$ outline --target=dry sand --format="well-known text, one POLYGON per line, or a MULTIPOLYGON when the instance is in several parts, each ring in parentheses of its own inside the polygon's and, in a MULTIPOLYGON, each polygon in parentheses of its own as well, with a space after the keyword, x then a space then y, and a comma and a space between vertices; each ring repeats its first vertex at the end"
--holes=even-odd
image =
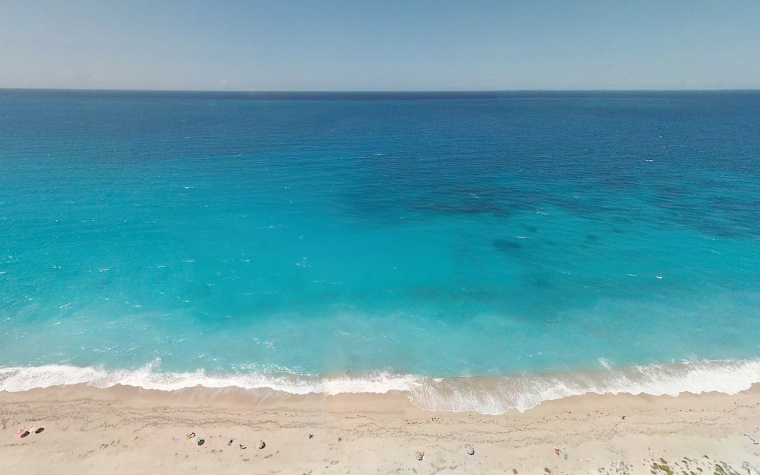
POLYGON ((522 413, 513 410, 499 416, 425 411, 413 406, 403 394, 319 396, 292 396, 266 391, 192 389, 173 392, 146 391, 127 387, 104 389, 74 386, 14 393, 0 392, 0 474, 23 473, 258 473, 450 473, 587 474, 591 473, 760 474, 760 448, 745 433, 760 441, 760 386, 736 395, 715 394, 669 396, 587 395, 548 402, 522 413), (22 438, 13 435, 18 428, 32 429, 42 426, 45 431, 22 438), (185 436, 192 431, 205 440, 203 445, 194 444, 185 436), (415 452, 425 453, 422 461, 415 460, 415 452), (466 445, 472 446, 475 455, 468 455, 466 445), (258 448, 261 439, 267 446, 258 448))

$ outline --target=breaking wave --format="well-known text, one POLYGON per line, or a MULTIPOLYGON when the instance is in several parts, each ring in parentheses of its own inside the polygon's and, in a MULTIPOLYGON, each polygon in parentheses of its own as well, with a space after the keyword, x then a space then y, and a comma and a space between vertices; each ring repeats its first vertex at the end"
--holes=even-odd
POLYGON ((0 391, 14 392, 58 386, 82 384, 100 388, 122 385, 162 391, 171 391, 194 387, 215 388, 235 387, 249 390, 266 389, 301 395, 312 393, 330 395, 350 393, 406 393, 412 403, 424 409, 442 411, 476 411, 480 413, 494 415, 513 409, 523 412, 545 401, 590 393, 603 394, 623 394, 676 395, 687 392, 697 394, 707 392, 738 393, 760 382, 760 359, 732 361, 706 360, 663 365, 656 364, 586 372, 455 378, 432 378, 381 371, 358 376, 347 375, 323 377, 284 373, 275 375, 256 372, 208 374, 202 370, 184 373, 161 372, 159 359, 137 370, 109 370, 99 367, 81 367, 58 365, 0 368, 0 391))

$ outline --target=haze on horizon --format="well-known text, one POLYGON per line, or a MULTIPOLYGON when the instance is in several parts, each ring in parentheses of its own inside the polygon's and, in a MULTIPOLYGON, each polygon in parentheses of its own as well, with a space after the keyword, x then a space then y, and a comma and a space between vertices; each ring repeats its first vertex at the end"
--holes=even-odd
POLYGON ((749 0, 726 1, 708 0, 640 1, 634 2, 591 0, 580 2, 552 0, 520 1, 324 1, 153 1, 39 0, 33 2, 9 0, 0 3, 0 88, 29 88, 279 91, 362 91, 600 89, 760 89, 760 2, 749 0))

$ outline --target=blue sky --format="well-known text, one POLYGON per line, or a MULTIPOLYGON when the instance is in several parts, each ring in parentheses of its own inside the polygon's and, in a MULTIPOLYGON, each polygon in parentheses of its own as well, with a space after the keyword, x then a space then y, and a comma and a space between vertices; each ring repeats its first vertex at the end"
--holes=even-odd
POLYGON ((760 88, 760 0, 624 1, 620 0, 430 1, 357 0, 349 1, 171 1, 0 0, 0 87, 213 90, 485 90, 562 89, 677 89, 760 88))

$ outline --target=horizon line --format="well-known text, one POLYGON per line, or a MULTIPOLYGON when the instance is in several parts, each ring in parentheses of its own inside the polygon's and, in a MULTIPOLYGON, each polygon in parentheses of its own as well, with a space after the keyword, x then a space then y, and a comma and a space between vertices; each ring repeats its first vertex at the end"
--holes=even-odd
POLYGON ((585 89, 579 88, 557 89, 488 89, 476 90, 460 89, 430 90, 403 90, 397 89, 353 90, 241 90, 197 89, 163 89, 101 88, 39 87, 6 87, 2 86, 0 91, 39 91, 62 92, 133 92, 156 93, 199 93, 240 94, 487 94, 510 93, 567 93, 574 92, 578 93, 601 92, 751 92, 760 91, 760 87, 706 88, 687 88, 683 89, 663 88, 611 88, 585 89))

